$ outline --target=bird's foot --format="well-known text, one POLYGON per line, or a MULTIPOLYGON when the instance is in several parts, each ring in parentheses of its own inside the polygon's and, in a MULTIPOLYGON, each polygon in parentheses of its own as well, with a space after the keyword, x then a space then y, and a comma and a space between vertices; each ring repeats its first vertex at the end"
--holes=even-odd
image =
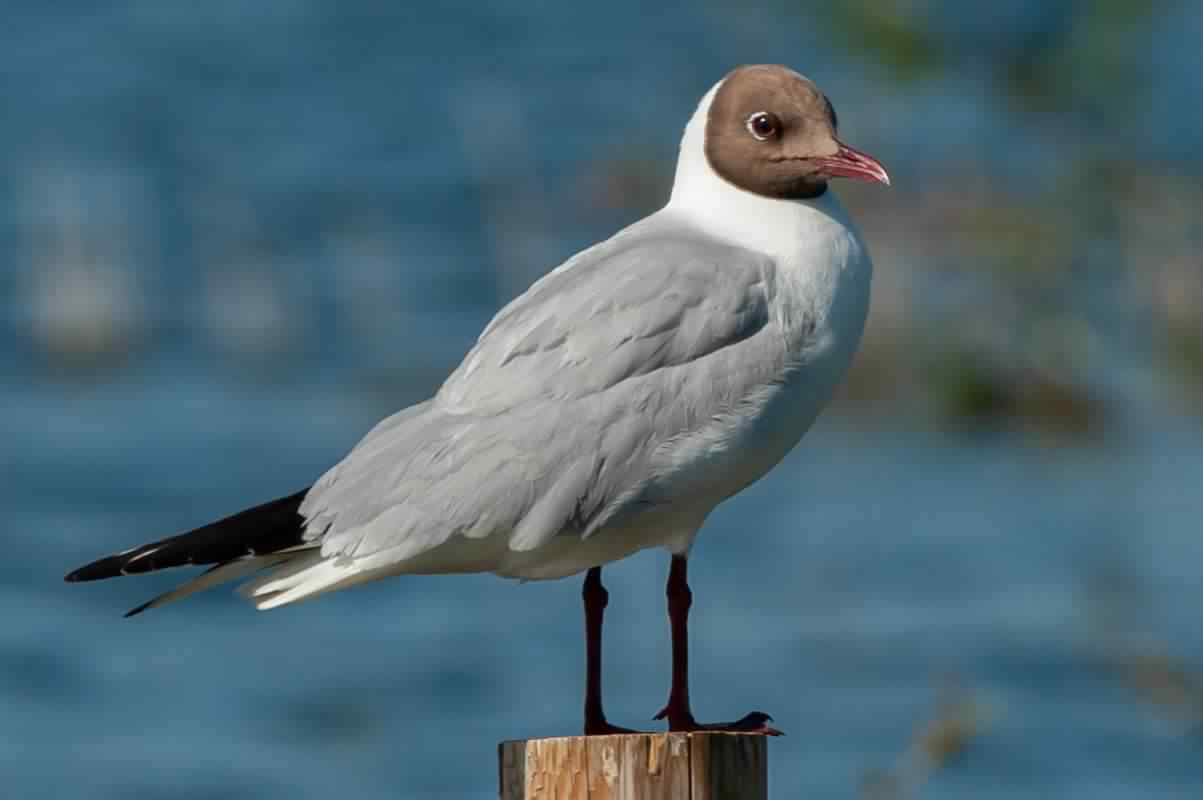
POLYGON ((767 724, 773 721, 771 715, 758 711, 750 712, 738 720, 731 722, 707 723, 698 723, 688 710, 680 712, 675 711, 669 707, 665 707, 653 719, 667 719, 670 732, 700 732, 704 731, 717 732, 749 733, 773 736, 783 736, 783 732, 767 724))

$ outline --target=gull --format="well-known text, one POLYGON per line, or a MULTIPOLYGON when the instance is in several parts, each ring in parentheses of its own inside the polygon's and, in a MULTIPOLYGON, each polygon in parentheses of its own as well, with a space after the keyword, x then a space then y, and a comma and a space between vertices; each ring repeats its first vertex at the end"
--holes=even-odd
POLYGON ((868 309, 872 266, 864 241, 827 184, 837 177, 889 184, 880 162, 840 141, 834 106, 812 81, 781 65, 750 65, 732 70, 705 94, 684 130, 670 199, 664 207, 565 261, 501 310, 434 396, 384 419, 311 487, 192 530, 100 559, 65 576, 68 582, 87 581, 193 564, 212 565, 208 571, 129 612, 127 617, 226 581, 249 578, 238 590, 259 609, 270 609, 377 579, 398 575, 490 572, 520 580, 555 579, 586 572, 582 590, 586 639, 585 735, 631 732, 608 722, 601 699, 601 640, 608 594, 601 581, 602 566, 647 548, 664 547, 671 556, 666 592, 672 647, 671 689, 661 713, 671 731, 722 730, 779 734, 762 711, 730 723, 697 723, 689 699, 687 622, 692 599, 686 568, 694 540, 712 509, 766 474, 796 445, 831 397, 858 348, 868 309))

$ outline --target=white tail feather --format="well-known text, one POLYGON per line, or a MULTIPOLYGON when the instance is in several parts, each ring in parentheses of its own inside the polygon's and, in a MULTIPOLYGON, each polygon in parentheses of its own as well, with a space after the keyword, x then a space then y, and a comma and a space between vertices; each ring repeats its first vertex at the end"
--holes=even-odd
POLYGON ((323 559, 318 549, 293 554, 292 559, 264 575, 241 586, 238 591, 249 600, 260 610, 268 610, 350 585, 374 579, 380 576, 374 571, 365 573, 358 570, 350 558, 331 558, 323 559))
POLYGON ((301 574, 322 562, 320 549, 315 548, 294 553, 290 559, 259 577, 240 586, 238 592, 247 598, 252 600, 263 595, 277 593, 291 588, 304 580, 301 574))
POLYGON ((260 611, 265 611, 305 599, 371 579, 375 576, 359 573, 351 564, 350 559, 340 558, 329 558, 322 561, 317 561, 283 579, 265 582, 250 595, 251 600, 260 611))

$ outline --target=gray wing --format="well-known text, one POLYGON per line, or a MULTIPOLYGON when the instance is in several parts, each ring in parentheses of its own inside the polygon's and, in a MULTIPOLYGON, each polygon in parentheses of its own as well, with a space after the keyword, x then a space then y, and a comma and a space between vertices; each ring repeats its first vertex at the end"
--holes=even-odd
POLYGON ((575 399, 612 388, 627 379, 696 360, 753 335, 768 323, 767 294, 774 275, 772 263, 765 257, 682 230, 648 237, 621 236, 587 251, 544 278, 500 312, 438 394, 444 409, 476 414, 505 412, 537 399, 553 401, 575 399))
POLYGON ((309 538, 321 540, 323 555, 356 557, 388 551, 388 561, 402 561, 456 537, 506 536, 512 550, 531 550, 563 532, 588 536, 629 511, 661 501, 651 460, 657 448, 692 433, 782 377, 787 345, 771 313, 777 271, 766 257, 702 237, 692 230, 632 228, 580 254, 535 284, 500 312, 434 399, 386 419, 312 489, 300 510, 308 520, 309 538))

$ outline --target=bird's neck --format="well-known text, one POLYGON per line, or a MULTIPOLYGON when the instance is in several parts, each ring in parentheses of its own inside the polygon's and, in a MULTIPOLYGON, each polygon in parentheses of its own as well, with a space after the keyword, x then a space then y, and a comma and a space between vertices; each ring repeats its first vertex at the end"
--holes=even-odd
POLYGON ((772 258, 779 280, 774 306, 785 331, 814 338, 813 327, 827 352, 841 354, 835 363, 846 364, 860 339, 867 313, 872 266, 862 238, 831 189, 814 199, 792 200, 771 198, 748 192, 724 180, 713 170, 703 150, 705 125, 714 89, 700 103, 683 136, 672 195, 663 213, 675 215, 711 235, 772 258))
POLYGON ((745 248, 788 260, 802 248, 824 238, 823 234, 853 228, 832 189, 813 199, 795 200, 765 197, 742 189, 720 177, 711 166, 704 152, 705 125, 716 85, 702 100, 686 128, 682 141, 671 196, 665 211, 681 214, 708 232, 745 248))

